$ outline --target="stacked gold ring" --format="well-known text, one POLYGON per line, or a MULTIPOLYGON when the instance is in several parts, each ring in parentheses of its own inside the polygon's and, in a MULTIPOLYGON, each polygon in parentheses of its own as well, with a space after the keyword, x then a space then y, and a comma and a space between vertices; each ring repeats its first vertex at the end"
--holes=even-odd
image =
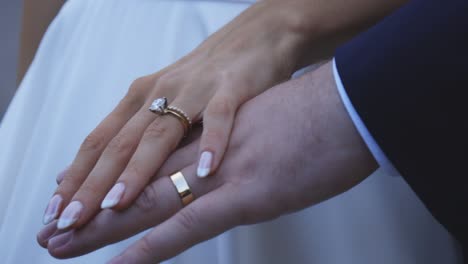
POLYGON ((168 106, 167 103, 167 98, 165 97, 155 99, 149 108, 151 112, 161 115, 170 114, 178 119, 181 123, 183 127, 184 131, 184 137, 186 137, 189 132, 190 131, 192 126, 192 122, 190 118, 184 111, 177 107, 173 106, 168 106))
POLYGON ((191 129, 192 125, 192 123, 190 119, 186 113, 180 109, 174 106, 168 106, 165 112, 168 114, 171 114, 180 120, 182 125, 184 129, 184 137, 186 137, 188 133, 191 129))
POLYGON ((184 176, 181 172, 178 172, 170 176, 170 178, 178 192, 179 196, 181 199, 183 206, 185 206, 191 203, 194 199, 194 197, 186 180, 184 176))

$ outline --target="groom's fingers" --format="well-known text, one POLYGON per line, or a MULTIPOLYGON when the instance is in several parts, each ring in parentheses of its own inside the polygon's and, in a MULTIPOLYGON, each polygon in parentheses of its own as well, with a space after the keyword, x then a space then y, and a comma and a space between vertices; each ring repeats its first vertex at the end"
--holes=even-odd
MULTIPOLYGON (((126 210, 121 212, 105 210, 100 213, 90 222, 82 228, 73 232, 73 234, 69 241, 65 241, 53 238, 49 240, 48 247, 50 254, 58 258, 69 258, 85 254, 110 244, 123 240, 151 227, 159 224, 173 215, 182 208, 182 202, 171 180, 167 177, 161 177, 147 187, 131 207, 126 210)), ((193 164, 185 168, 182 171, 196 199, 217 188, 221 183, 218 177, 203 180, 196 177, 196 165, 193 164)))
POLYGON ((36 239, 39 245, 44 248, 47 248, 48 240, 50 238, 54 236, 59 232, 60 232, 57 228, 57 220, 54 220, 54 221, 48 224, 37 234, 36 239))
POLYGON ((61 259, 70 258, 80 256, 96 250, 103 247, 131 237, 165 220, 177 211, 180 207, 178 197, 170 187, 170 181, 167 177, 163 177, 154 182, 145 189, 140 202, 124 211, 116 211, 108 209, 102 211, 94 218, 82 228, 74 232, 71 240, 66 243, 57 243, 55 237, 50 239, 47 246, 50 254, 55 257, 61 259), (160 197, 164 197, 164 200, 159 199, 159 202, 152 202, 150 196, 156 194, 160 197))
MULTIPOLYGON (((156 181, 158 179, 171 174, 196 162, 196 156, 198 149, 199 141, 199 137, 198 139, 191 139, 189 143, 182 148, 178 150, 171 155, 158 172, 154 177, 152 181, 156 181)), ((56 235, 65 232, 63 231, 59 232, 56 227, 57 223, 57 220, 45 226, 37 236, 37 241, 42 247, 47 248, 49 238, 56 235)), ((117 217, 113 212, 109 210, 100 214, 108 215, 108 217, 104 217, 100 216, 101 221, 109 221, 108 218, 117 217)), ((167 197, 167 195, 161 194, 162 197, 167 197)), ((91 224, 96 224, 96 220, 95 222, 91 224)), ((198 138, 200 134, 198 133, 198 138)), ((173 191, 169 189, 169 191, 173 191)))
POLYGON ((163 261, 176 255, 196 244, 209 239, 239 224, 239 212, 233 204, 238 195, 233 187, 229 185, 224 185, 218 189, 200 198, 177 213, 171 218, 155 228, 141 239, 132 245, 119 256, 110 261, 109 264, 135 263, 155 263, 163 261))

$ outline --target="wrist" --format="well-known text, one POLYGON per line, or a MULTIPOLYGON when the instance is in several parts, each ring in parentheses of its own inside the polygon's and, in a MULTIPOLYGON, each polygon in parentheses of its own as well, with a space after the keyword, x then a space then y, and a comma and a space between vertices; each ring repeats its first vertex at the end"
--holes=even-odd
POLYGON ((311 94, 320 101, 313 104, 309 111, 320 112, 319 119, 313 124, 318 127, 317 135, 320 136, 325 144, 319 144, 324 148, 320 151, 326 157, 328 153, 328 156, 337 166, 348 171, 351 179, 359 181, 370 175, 374 171, 378 168, 378 164, 356 128, 340 96, 338 88, 333 75, 333 64, 329 62, 312 73, 312 78, 316 84, 313 90, 308 89, 311 94))
POLYGON ((407 1, 408 0, 398 0, 390 1, 376 0, 337 1, 293 0, 289 1, 279 0, 265 0, 265 5, 269 6, 269 10, 265 10, 275 14, 271 18, 281 34, 293 40, 291 45, 287 46, 291 49, 288 55, 291 56, 294 71, 306 66, 332 57, 334 52, 337 47, 360 32, 371 26, 407 1))
POLYGON ((260 46, 257 55, 262 56, 265 58, 270 57, 270 65, 275 67, 277 71, 277 76, 281 75, 284 80, 289 79, 294 72, 298 70, 298 65, 301 55, 304 51, 302 42, 303 43, 306 36, 297 33, 288 21, 289 19, 286 14, 282 13, 277 6, 266 6, 262 13, 263 18, 258 20, 257 21, 258 30, 257 35, 262 35, 261 41, 257 42, 260 46))
MULTIPOLYGON (((306 0, 283 1, 281 0, 269 0, 261 2, 264 6, 262 14, 270 14, 265 16, 264 23, 274 30, 275 39, 273 40, 277 49, 277 54, 281 54, 284 63, 284 58, 287 59, 286 64, 291 74, 304 67, 320 60, 326 59, 327 56, 317 56, 311 57, 311 53, 322 53, 323 47, 327 45, 322 41, 328 30, 323 24, 325 21, 318 15, 314 14, 316 8, 309 8, 314 1, 306 0)), ((333 55, 331 51, 328 56, 333 55)))

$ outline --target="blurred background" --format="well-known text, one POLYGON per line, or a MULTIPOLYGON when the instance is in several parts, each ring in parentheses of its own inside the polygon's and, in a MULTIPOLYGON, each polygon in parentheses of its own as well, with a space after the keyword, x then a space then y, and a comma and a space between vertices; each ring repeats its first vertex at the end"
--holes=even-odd
POLYGON ((0 0, 0 120, 2 119, 5 111, 16 89, 16 77, 17 61, 19 42, 19 37, 21 13, 22 1, 20 0, 0 0))

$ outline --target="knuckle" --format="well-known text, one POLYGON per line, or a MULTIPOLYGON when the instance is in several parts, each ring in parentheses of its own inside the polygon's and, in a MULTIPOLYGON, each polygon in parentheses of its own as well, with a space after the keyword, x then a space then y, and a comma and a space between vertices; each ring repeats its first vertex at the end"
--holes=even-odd
POLYGON ((94 131, 88 135, 83 142, 81 146, 81 150, 86 152, 91 151, 100 151, 103 147, 105 143, 105 139, 104 136, 97 132, 94 131))
POLYGON ((150 85, 152 81, 150 77, 146 76, 135 79, 130 86, 125 97, 124 98, 125 101, 130 102, 135 102, 140 101, 143 95, 146 90, 150 85))
POLYGON ((235 110, 235 105, 232 99, 224 96, 218 98, 212 102, 209 106, 206 111, 206 114, 210 116, 214 116, 216 118, 223 118, 231 116, 232 114, 235 110))
POLYGON ((71 187, 78 186, 82 183, 81 179, 76 178, 78 177, 67 176, 63 178, 58 187, 58 190, 59 192, 65 190, 65 189, 69 189, 71 187))
POLYGON ((203 144, 210 144, 208 145, 215 144, 219 144, 225 137, 223 132, 217 129, 213 128, 210 129, 206 127, 203 136, 203 144))
MULTIPOLYGON (((76 194, 77 197, 82 197, 86 197, 86 199, 91 199, 89 198, 94 197, 102 193, 104 191, 98 187, 101 185, 88 183, 85 182, 80 188, 76 194)), ((79 198, 78 198, 78 200, 82 200, 79 198)))
POLYGON ((236 215, 238 216, 237 220, 237 224, 240 225, 249 225, 255 223, 257 220, 254 216, 258 213, 251 209, 251 205, 247 203, 243 204, 240 204, 237 209, 236 211, 236 215))
POLYGON ((224 68, 225 67, 220 67, 220 65, 216 64, 212 64, 211 67, 211 69, 215 74, 217 81, 221 83, 230 83, 236 79, 236 78, 234 77, 238 75, 232 70, 224 68))
POLYGON ((148 140, 152 140, 156 138, 160 138, 166 136, 169 130, 168 126, 165 122, 161 122, 163 119, 159 117, 147 128, 144 134, 142 141, 148 140))
POLYGON ((107 149, 110 153, 117 154, 127 154, 133 152, 136 147, 136 145, 133 140, 131 140, 129 136, 125 134, 120 134, 118 135, 112 139, 107 148, 107 149))
POLYGON ((128 179, 141 179, 142 173, 139 168, 140 164, 135 160, 131 160, 128 164, 127 167, 124 172, 122 177, 124 177, 128 179))
POLYGON ((135 202, 135 206, 140 210, 146 213, 151 211, 155 208, 157 199, 157 193, 153 184, 148 185, 136 200, 135 202))
POLYGON ((227 88, 231 88, 232 89, 227 89, 227 91, 238 90, 237 87, 247 87, 251 86, 248 76, 244 76, 241 78, 239 78, 239 74, 237 72, 230 70, 221 69, 219 70, 218 71, 217 78, 217 82, 223 86, 227 88))
POLYGON ((78 168, 74 168, 71 170, 65 175, 60 183, 59 187, 58 187, 60 191, 64 191, 63 190, 72 188, 76 186, 80 186, 82 183, 87 174, 86 175, 87 172, 82 169, 78 168))
POLYGON ((130 90, 132 90, 132 88, 134 88, 138 89, 140 87, 145 86, 143 85, 147 84, 147 80, 150 79, 146 76, 141 76, 143 77, 140 77, 134 80, 130 86, 130 90))
POLYGON ((193 232, 200 221, 199 220, 198 212, 191 207, 185 207, 184 209, 180 211, 177 218, 176 219, 178 225, 185 230, 193 232))
POLYGON ((175 86, 177 79, 176 74, 172 73, 166 73, 159 77, 156 83, 156 89, 166 91, 176 87, 176 84, 175 86))
POLYGON ((154 251, 152 248, 152 244, 148 236, 144 236, 140 241, 139 246, 140 253, 141 253, 145 256, 152 256, 153 253, 154 255, 154 251))
POLYGON ((133 94, 137 95, 141 93, 141 90, 143 90, 150 85, 153 81, 153 79, 149 76, 142 76, 144 77, 140 77, 134 80, 130 86, 128 92, 129 95, 133 94))

